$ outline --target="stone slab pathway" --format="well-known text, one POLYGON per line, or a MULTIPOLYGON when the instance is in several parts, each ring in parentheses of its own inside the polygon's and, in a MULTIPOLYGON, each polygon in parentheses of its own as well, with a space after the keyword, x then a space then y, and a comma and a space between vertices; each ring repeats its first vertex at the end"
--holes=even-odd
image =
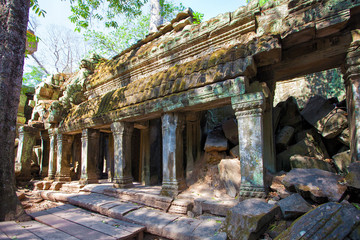
POLYGON ((112 218, 91 212, 74 206, 67 203, 66 205, 60 206, 50 209, 30 214, 31 217, 35 219, 35 221, 31 221, 18 223, 13 221, 4 222, 0 222, 0 240, 7 239, 27 239, 61 240, 65 239, 68 240, 85 239, 83 240, 98 239, 110 240, 121 239, 135 239, 142 240, 145 227, 141 225, 112 218))

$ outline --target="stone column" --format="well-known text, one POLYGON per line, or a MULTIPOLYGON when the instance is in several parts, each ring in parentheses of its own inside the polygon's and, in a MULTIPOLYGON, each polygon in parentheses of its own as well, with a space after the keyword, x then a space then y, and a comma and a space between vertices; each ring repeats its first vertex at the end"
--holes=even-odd
POLYGON ((27 126, 20 126, 18 132, 19 130, 19 140, 16 159, 15 164, 15 171, 18 179, 26 181, 31 179, 31 159, 33 155, 33 148, 36 142, 36 139, 37 129, 33 127, 27 126))
POLYGON ((201 135, 200 118, 200 114, 201 113, 198 112, 194 113, 187 113, 186 116, 186 179, 188 179, 191 175, 193 171, 194 167, 194 163, 200 158, 201 150, 201 135))
POLYGON ((57 162, 57 150, 56 133, 56 129, 53 128, 48 130, 49 137, 50 141, 49 158, 48 171, 48 180, 53 180, 55 177, 57 162))
POLYGON ((111 124, 111 129, 113 133, 114 139, 114 186, 118 188, 125 188, 133 186, 132 182, 133 180, 131 172, 131 140, 133 129, 133 124, 125 122, 115 122, 111 124))
POLYGON ((109 182, 113 182, 114 176, 114 139, 113 134, 109 134, 109 143, 108 154, 109 158, 108 165, 108 180, 109 182))
POLYGON ((99 158, 99 145, 100 131, 93 129, 84 129, 82 132, 82 136, 81 140, 82 144, 81 155, 81 174, 80 181, 82 184, 97 183, 98 181, 98 177, 97 170, 99 158))
POLYGON ((255 93, 250 93, 231 98, 233 108, 238 122, 239 140, 239 151, 241 167, 241 181, 240 196, 245 197, 265 197, 263 165, 264 157, 264 139, 263 116, 265 105, 265 98, 263 92, 259 92, 255 93))
POLYGON ((67 182, 71 181, 70 172, 70 165, 71 151, 72 139, 73 141, 73 136, 68 135, 64 134, 58 134, 57 137, 57 163, 56 176, 55 180, 58 181, 63 182, 67 182))
POLYGON ((345 68, 344 79, 346 90, 347 107, 350 135, 350 147, 351 161, 360 161, 360 29, 356 29, 351 32, 352 38, 352 42, 348 51, 346 58, 345 68))
POLYGON ((50 146, 50 141, 48 131, 42 131, 40 132, 41 140, 41 146, 42 152, 40 166, 40 175, 43 179, 44 178, 48 176, 49 156, 50 146))
POLYGON ((141 177, 142 181, 142 184, 146 185, 150 185, 150 176, 151 178, 150 171, 150 133, 149 124, 146 125, 148 126, 141 129, 140 130, 140 139, 141 137, 140 144, 140 156, 142 171, 141 177))
POLYGON ((184 117, 179 113, 167 113, 162 116, 162 121, 163 155, 163 178, 161 194, 167 196, 176 196, 179 192, 181 190, 185 188, 184 176, 183 167, 183 139, 182 134, 184 127, 184 117))

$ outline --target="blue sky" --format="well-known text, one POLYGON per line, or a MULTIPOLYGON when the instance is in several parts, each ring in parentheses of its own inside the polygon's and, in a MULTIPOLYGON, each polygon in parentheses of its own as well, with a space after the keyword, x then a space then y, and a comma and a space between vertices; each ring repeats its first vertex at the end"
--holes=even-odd
MULTIPOLYGON (((246 4, 246 0, 181 0, 177 2, 182 2, 185 7, 190 7, 194 10, 205 14, 204 20, 207 20, 218 15, 218 14, 236 10, 237 8, 246 4)), ((53 0, 39 0, 40 7, 48 12, 44 18, 39 20, 42 25, 50 25, 52 24, 65 26, 69 28, 75 27, 69 22, 68 16, 71 14, 69 5, 69 1, 53 0)))

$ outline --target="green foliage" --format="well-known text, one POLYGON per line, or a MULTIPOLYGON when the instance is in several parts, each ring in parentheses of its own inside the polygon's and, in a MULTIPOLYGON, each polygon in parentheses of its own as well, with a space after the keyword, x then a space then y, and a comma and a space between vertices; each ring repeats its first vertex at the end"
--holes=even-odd
POLYGON ((29 88, 33 88, 38 84, 47 76, 45 72, 40 68, 35 66, 29 66, 31 70, 29 71, 31 72, 25 72, 23 75, 23 80, 22 93, 24 92, 28 92, 29 88))
POLYGON ((70 0, 71 6, 71 10, 73 14, 69 17, 71 22, 75 23, 76 27, 75 30, 79 31, 82 29, 87 29, 90 25, 91 21, 95 20, 100 21, 105 21, 105 26, 109 28, 118 28, 118 23, 116 20, 116 16, 119 14, 123 14, 129 18, 136 16, 138 16, 142 13, 141 8, 148 0, 70 0))
MULTIPOLYGON (((125 17, 122 22, 117 25, 117 28, 111 30, 106 28, 104 31, 86 29, 84 35, 86 41, 90 42, 93 50, 89 53, 96 53, 107 58, 111 57, 118 54, 135 43, 140 39, 145 38, 148 33, 149 29, 150 18, 150 14, 141 14, 143 15, 132 17, 125 17)), ((161 13, 163 17, 165 22, 172 20, 176 16, 178 12, 182 11, 186 8, 181 4, 177 5, 170 1, 161 1, 163 8, 161 13)))
POLYGON ((38 0, 30 0, 30 7, 35 13, 37 15, 40 17, 40 16, 45 17, 46 11, 40 8, 39 3, 38 5, 38 0))
POLYGON ((332 69, 330 70, 324 71, 306 75, 305 77, 308 83, 312 93, 322 95, 327 98, 334 97, 338 97, 345 94, 345 90, 343 80, 341 73, 339 69, 332 69))
POLYGON ((119 53, 133 44, 139 39, 144 38, 148 32, 149 23, 150 15, 141 15, 143 16, 136 17, 132 19, 129 18, 125 20, 125 22, 112 31, 108 31, 86 30, 84 34, 85 40, 90 42, 93 50, 89 53, 96 53, 107 58, 109 58, 119 53))
POLYGON ((196 24, 200 24, 202 21, 204 16, 205 15, 199 12, 194 12, 193 14, 195 21, 192 23, 196 24))

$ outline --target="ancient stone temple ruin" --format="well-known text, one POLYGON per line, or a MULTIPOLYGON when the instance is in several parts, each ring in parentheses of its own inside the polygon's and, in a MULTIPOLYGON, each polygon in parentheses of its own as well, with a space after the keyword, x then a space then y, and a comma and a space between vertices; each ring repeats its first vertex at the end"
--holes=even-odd
POLYGON ((159 27, 159 31, 149 35, 109 61, 96 56, 83 60, 79 71, 70 77, 60 74, 53 75, 37 87, 35 94, 36 105, 29 125, 20 128, 17 161, 26 171, 25 162, 22 158, 41 138, 40 176, 59 181, 70 181, 78 178, 84 184, 97 182, 106 173, 107 178, 120 188, 130 187, 134 180, 146 185, 162 184, 162 194, 173 196, 186 187, 186 175, 192 171, 201 151, 201 116, 204 111, 224 106, 231 106, 237 118, 239 145, 239 158, 241 166, 241 196, 261 197, 265 195, 264 171, 275 172, 282 168, 275 156, 272 116, 273 100, 276 82, 331 68, 342 67, 346 89, 351 141, 351 155, 353 160, 360 161, 360 105, 359 92, 360 0, 280 0, 269 2, 260 8, 256 0, 232 12, 222 14, 201 24, 193 24, 193 17, 190 9, 178 14, 175 19, 159 27))

